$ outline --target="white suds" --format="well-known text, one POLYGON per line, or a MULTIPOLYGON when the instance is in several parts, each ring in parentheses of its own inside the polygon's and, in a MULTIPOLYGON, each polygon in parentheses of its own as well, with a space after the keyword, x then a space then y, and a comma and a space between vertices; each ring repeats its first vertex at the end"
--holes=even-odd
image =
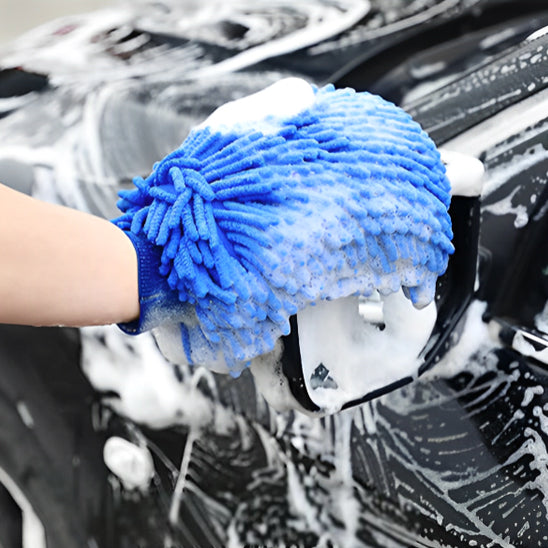
POLYGON ((121 482, 125 489, 130 490, 139 489, 145 492, 154 474, 154 466, 151 454, 146 447, 140 447, 123 438, 113 436, 108 439, 105 444, 103 450, 103 455, 104 461, 109 469, 121 482))
POLYGON ((475 373, 481 374, 481 371, 471 370, 479 365, 473 360, 469 358, 484 345, 489 345, 494 346, 499 343, 493 342, 494 337, 490 334, 488 326, 481 318, 486 308, 486 303, 479 301, 473 301, 466 312, 464 327, 458 343, 454 346, 449 351, 436 366, 424 374, 423 379, 444 378, 450 378, 455 376, 465 370, 475 373))
POLYGON ((281 360, 281 356, 283 349, 282 342, 278 340, 273 351, 267 354, 258 357, 252 360, 250 367, 257 388, 271 406, 279 412, 284 412, 293 409, 301 409, 301 407, 290 391, 287 379, 282 371, 281 360))
POLYGON ((105 399, 115 411, 139 423, 158 428, 179 424, 197 428, 212 422, 214 418, 213 403, 204 396, 195 386, 193 382, 179 382, 176 377, 173 366, 167 362, 159 352, 150 333, 132 337, 123 334, 115 325, 107 327, 92 327, 82 329, 83 347, 82 365, 84 371, 97 390, 114 393, 119 396, 105 399))
POLYGON ((522 204, 514 205, 512 203, 513 198, 520 188, 517 187, 507 196, 503 199, 493 204, 485 205, 482 211, 491 213, 494 215, 515 215, 514 224, 515 228, 522 228, 528 223, 529 219, 526 206, 522 204))
POLYGON ((444 149, 440 149, 441 158, 446 168, 446 173, 451 185, 451 194, 454 196, 479 196, 481 193, 484 174, 484 167, 481 161, 471 156, 457 152, 444 149))
POLYGON ((544 333, 548 334, 548 300, 544 306, 543 310, 535 316, 535 320, 534 318, 536 328, 544 333))
POLYGON ((406 377, 415 375, 420 364, 419 355, 432 331, 436 317, 436 308, 434 303, 419 311, 401 292, 385 296, 383 310, 384 326, 373 325, 360 315, 359 296, 321 302, 306 308, 298 313, 299 338, 304 378, 308 393, 319 407, 329 412, 336 412, 346 402, 356 399, 406 377))
POLYGON ((223 131, 224 129, 233 131, 237 127, 247 127, 252 126, 256 129, 260 129, 264 133, 272 133, 280 127, 277 120, 284 119, 296 115, 312 105, 315 96, 312 86, 300 78, 286 78, 275 83, 260 91, 237 100, 226 103, 217 108, 198 128, 209 128, 213 130, 223 131))

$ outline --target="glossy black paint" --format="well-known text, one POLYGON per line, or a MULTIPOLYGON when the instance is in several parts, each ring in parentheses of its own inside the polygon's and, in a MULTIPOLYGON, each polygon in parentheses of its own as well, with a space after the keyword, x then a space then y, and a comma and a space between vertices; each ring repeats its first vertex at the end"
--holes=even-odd
MULTIPOLYGON (((193 488, 185 492, 177 524, 169 524, 168 511, 188 435, 186 426, 157 431, 142 427, 112 413, 80 372, 80 339, 77 330, 8 327, 0 328, 0 400, 3 411, 0 423, 0 451, 26 489, 41 518, 49 524, 52 546, 71 548, 94 541, 99 548, 158 548, 170 534, 174 546, 226 546, 230 526, 244 545, 319 545, 323 530, 326 546, 334 546, 345 530, 335 502, 338 443, 320 454, 314 451, 315 439, 304 437, 303 445, 296 445, 299 417, 289 415, 279 427, 275 413, 260 403, 250 374, 236 381, 219 377, 215 397, 205 385, 197 387, 236 417, 233 428, 223 433, 209 425, 195 442, 190 470, 193 488), (104 468, 101 452, 105 437, 112 435, 148 440, 157 471, 148 494, 127 493, 104 468), (297 508, 288 503, 288 491, 297 478, 318 524, 317 529, 301 527, 297 508), (30 431, 15 411, 20 400, 28 405, 37 425, 30 431)), ((527 448, 548 446, 542 411, 548 403, 548 384, 542 369, 509 348, 482 349, 470 358, 470 367, 454 376, 422 379, 357 410, 348 435, 352 488, 359 514, 354 538, 362 546, 545 546, 548 526, 545 501, 548 491, 542 456, 527 448)), ((483 2, 484 9, 463 8, 410 31, 372 40, 364 59, 354 47, 311 58, 305 50, 263 62, 258 67, 282 68, 289 73, 309 75, 319 81, 339 73, 339 82, 390 90, 398 100, 420 83, 421 78, 399 78, 411 67, 424 62, 435 35, 435 55, 451 52, 451 63, 439 75, 454 78, 449 84, 409 104, 412 113, 440 144, 545 87, 546 60, 500 79, 501 68, 520 55, 546 43, 546 38, 520 46, 533 20, 519 18, 508 52, 490 50, 475 59, 470 74, 461 75, 472 45, 485 38, 515 13, 511 2, 483 2), (497 99, 514 89, 526 90, 519 96, 497 99), (451 39, 450 48, 442 50, 446 39, 451 39)), ((546 187, 542 181, 548 172, 548 161, 542 158, 526 171, 515 174, 483 201, 478 298, 488 303, 487 315, 529 327, 546 299, 546 187), (526 206, 531 222, 517 230, 512 215, 494 215, 485 208, 517 189, 513 204, 526 206)), ((463 233, 466 260, 454 263, 463 265, 468 280, 450 294, 457 281, 442 280, 448 310, 438 340, 463 330, 461 318, 472 290, 471 260, 475 257, 475 227, 463 233)), ((188 100, 183 84, 178 88, 181 108, 164 119, 169 137, 161 132, 126 157, 112 157, 121 186, 127 183, 131 166, 145 154, 153 156, 178 137, 188 100)), ((135 82, 134 91, 109 104, 102 131, 122 119, 133 118, 152 125, 146 106, 154 103, 163 85, 135 82)), ((546 131, 533 132, 529 140, 512 142, 484 157, 488 169, 495 169, 537 145, 547 149, 546 131)), ((317 428, 325 440, 336 439, 344 425, 339 417, 319 419, 317 428)), ((454 202, 452 213, 467 225, 476 221, 475 204, 454 202)), ((178 37, 160 33, 152 35, 150 45, 176 48, 182 44, 178 37)), ((193 114, 197 119, 224 98, 222 87, 216 97, 207 97, 193 114)), ((57 93, 46 84, 47 76, 30 75, 26 82, 42 93, 57 93)), ((519 4, 541 22, 546 16, 541 1, 519 4)), ((31 187, 24 168, 11 170, 13 186, 31 187)), ((233 51, 215 47, 208 52, 215 58, 230 57, 233 51)), ((239 29, 225 29, 237 42, 239 29)), ((0 97, 20 94, 1 88, 0 97)))

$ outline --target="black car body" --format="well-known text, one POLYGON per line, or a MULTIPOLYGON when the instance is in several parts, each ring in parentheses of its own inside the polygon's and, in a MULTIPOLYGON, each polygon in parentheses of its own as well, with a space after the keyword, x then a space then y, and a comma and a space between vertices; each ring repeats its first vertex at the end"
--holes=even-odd
POLYGON ((2 327, 0 331, 0 477, 5 488, 1 493, 0 545, 34 547, 287 546, 548 547, 548 349, 548 189, 548 34, 541 31, 548 23, 548 12, 541 1, 520 3, 490 0, 348 2, 242 2, 230 8, 218 3, 166 2, 140 3, 52 23, 16 42, 0 56, 0 180, 24 192, 109 218, 116 216, 116 193, 182 141, 190 128, 223 102, 257 90, 286 75, 298 75, 320 85, 329 81, 375 92, 405 107, 441 146, 476 156, 487 171, 481 200, 454 201, 451 216, 467 229, 459 245, 473 278, 464 285, 461 271, 453 271, 442 289, 449 311, 433 366, 412 383, 372 401, 323 418, 273 411, 256 390, 251 374, 237 380, 167 363, 148 334, 131 339, 113 326, 81 329, 2 327), (117 475, 104 465, 105 447, 112 438, 129 442, 117 475), (39 541, 29 541, 29 515, 35 515, 44 528, 39 541))

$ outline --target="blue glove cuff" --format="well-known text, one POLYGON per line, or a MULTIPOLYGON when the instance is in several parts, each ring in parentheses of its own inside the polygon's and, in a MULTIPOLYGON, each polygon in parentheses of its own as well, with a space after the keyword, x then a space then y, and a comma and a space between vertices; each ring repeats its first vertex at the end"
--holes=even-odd
POLYGON ((160 274, 159 269, 161 260, 162 248, 151 244, 145 237, 141 237, 128 230, 124 230, 125 234, 129 237, 135 248, 138 260, 138 281, 140 312, 139 318, 132 322, 117 324, 126 333, 133 335, 142 333, 160 325, 182 311, 183 306, 178 297, 178 291, 172 289, 169 285, 166 278, 160 274))

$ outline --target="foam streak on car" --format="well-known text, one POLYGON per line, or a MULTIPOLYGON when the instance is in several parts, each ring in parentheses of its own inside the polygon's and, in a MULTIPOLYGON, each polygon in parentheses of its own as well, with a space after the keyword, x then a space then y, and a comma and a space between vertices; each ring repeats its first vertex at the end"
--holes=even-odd
MULTIPOLYGON (((440 144, 478 156, 486 167, 475 293, 455 312, 433 366, 412 384, 331 417, 311 418, 299 413, 276 414, 259 394, 249 373, 236 380, 165 362, 149 334, 130 339, 112 326, 77 330, 0 328, 2 378, 0 403, 5 411, 0 430, 0 468, 7 471, 45 528, 48 545, 58 548, 81 546, 222 546, 263 545, 399 547, 418 546, 530 547, 548 544, 547 408, 548 384, 543 364, 515 336, 527 333, 546 340, 546 243, 548 148, 546 110, 526 108, 546 97, 546 36, 525 40, 546 14, 542 2, 513 3, 502 0, 347 2, 239 2, 210 18, 212 4, 164 2, 140 3, 49 24, 14 44, 0 58, 0 180, 33 195, 112 218, 117 191, 180 143, 191 128, 223 102, 249 94, 286 75, 304 76, 318 84, 334 78, 353 87, 381 85, 415 115, 440 144), (445 62, 423 62, 452 52, 445 62), (486 47, 468 48, 471 36, 486 47)), ((444 287, 458 290, 458 277, 444 287)))

